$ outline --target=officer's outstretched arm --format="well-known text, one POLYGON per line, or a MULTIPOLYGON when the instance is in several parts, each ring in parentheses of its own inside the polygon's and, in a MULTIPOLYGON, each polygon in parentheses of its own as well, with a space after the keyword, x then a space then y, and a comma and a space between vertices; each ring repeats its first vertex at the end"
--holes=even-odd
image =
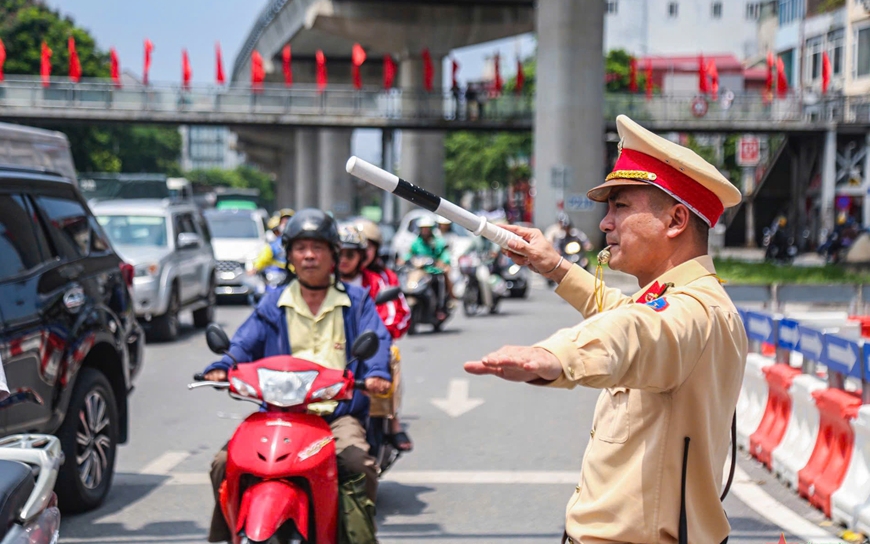
POLYGON ((707 311, 724 311, 717 308, 706 308, 695 298, 682 294, 673 294, 648 304, 629 304, 593 317, 575 327, 562 330, 537 345, 556 355, 563 368, 563 375, 550 385, 565 387, 580 385, 599 388, 618 387, 656 391, 674 390, 689 376, 706 346, 710 333, 710 317, 707 311))

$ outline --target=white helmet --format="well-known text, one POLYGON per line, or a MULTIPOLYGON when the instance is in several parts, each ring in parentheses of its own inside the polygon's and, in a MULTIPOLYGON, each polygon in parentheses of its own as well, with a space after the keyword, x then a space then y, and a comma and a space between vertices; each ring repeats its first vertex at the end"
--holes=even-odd
POLYGON ((426 227, 431 228, 435 227, 435 221, 433 217, 428 215, 424 215, 417 222, 417 228, 424 228, 426 227))

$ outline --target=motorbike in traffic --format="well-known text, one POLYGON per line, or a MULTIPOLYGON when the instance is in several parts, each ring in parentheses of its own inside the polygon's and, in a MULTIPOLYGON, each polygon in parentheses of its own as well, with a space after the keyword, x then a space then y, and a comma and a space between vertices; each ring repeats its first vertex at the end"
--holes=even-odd
MULTIPOLYGON (((64 457, 59 439, 55 436, 42 434, 16 434, 0 438, 0 508, 0 544, 54 544, 58 541, 61 516, 53 489, 64 457)), ((18 390, 0 402, 0 410, 19 403, 30 402, 42 404, 42 400, 31 390, 18 390)))
POLYGON ((426 269, 435 265, 433 258, 414 256, 398 270, 401 288, 411 310, 411 316, 408 334, 416 334, 418 325, 423 324, 432 325, 435 331, 440 331, 444 323, 449 319, 451 310, 448 304, 443 311, 439 312, 439 289, 446 289, 445 277, 439 278, 426 269))
POLYGON ((492 314, 497 313, 500 300, 508 295, 507 283, 494 270, 495 259, 487 260, 479 251, 472 249, 460 257, 458 261, 463 280, 464 288, 462 299, 464 314, 469 317, 475 316, 484 311, 492 314))
MULTIPOLYGON (((197 374, 188 389, 207 387, 227 391, 232 398, 264 405, 263 410, 250 415, 239 425, 227 446, 226 476, 219 493, 221 509, 233 534, 233 544, 299 544, 306 542, 333 544, 337 541, 339 526, 339 490, 337 460, 333 436, 329 425, 322 417, 307 412, 310 404, 328 401, 349 401, 355 390, 365 390, 365 380, 356 380, 349 370, 330 369, 313 362, 290 356, 274 356, 243 364, 235 364, 228 370, 226 382, 203 381, 205 376, 197 374)), ((375 333, 367 330, 357 338, 350 350, 354 360, 365 360, 377 353, 379 341, 375 333)), ((229 351, 229 338, 219 326, 211 324, 206 331, 207 344, 214 353, 223 354, 229 351)))
POLYGON ((527 298, 529 294, 529 287, 531 274, 528 267, 523 266, 513 263, 509 257, 503 253, 499 253, 496 261, 498 273, 504 280, 510 296, 516 298, 527 298))

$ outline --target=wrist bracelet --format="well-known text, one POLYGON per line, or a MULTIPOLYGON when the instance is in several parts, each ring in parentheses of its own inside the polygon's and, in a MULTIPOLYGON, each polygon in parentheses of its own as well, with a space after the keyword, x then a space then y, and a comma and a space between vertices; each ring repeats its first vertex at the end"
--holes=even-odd
POLYGON ((564 260, 564 256, 561 256, 559 260, 555 266, 549 271, 543 274, 546 275, 547 275, 553 272, 561 265, 564 260))

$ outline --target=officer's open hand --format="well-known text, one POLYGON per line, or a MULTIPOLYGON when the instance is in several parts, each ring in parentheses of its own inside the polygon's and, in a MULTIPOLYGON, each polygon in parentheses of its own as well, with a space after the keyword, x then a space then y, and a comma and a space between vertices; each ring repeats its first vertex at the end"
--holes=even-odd
POLYGON ((563 260, 560 265, 560 255, 546 238, 540 230, 512 225, 502 225, 502 227, 518 235, 525 240, 526 244, 513 240, 508 242, 508 248, 503 251, 517 264, 521 266, 527 266, 533 271, 555 282, 560 282, 570 268, 570 264, 563 260))
POLYGON ((505 346, 477 361, 472 361, 465 363, 464 367, 466 371, 472 374, 482 375, 491 374, 510 381, 526 382, 539 379, 547 381, 552 381, 558 378, 563 371, 560 361, 554 354, 540 347, 518 346, 505 346))
POLYGON ((377 395, 383 395, 389 392, 391 384, 391 382, 385 379, 377 377, 372 377, 365 380, 366 392, 377 395))

